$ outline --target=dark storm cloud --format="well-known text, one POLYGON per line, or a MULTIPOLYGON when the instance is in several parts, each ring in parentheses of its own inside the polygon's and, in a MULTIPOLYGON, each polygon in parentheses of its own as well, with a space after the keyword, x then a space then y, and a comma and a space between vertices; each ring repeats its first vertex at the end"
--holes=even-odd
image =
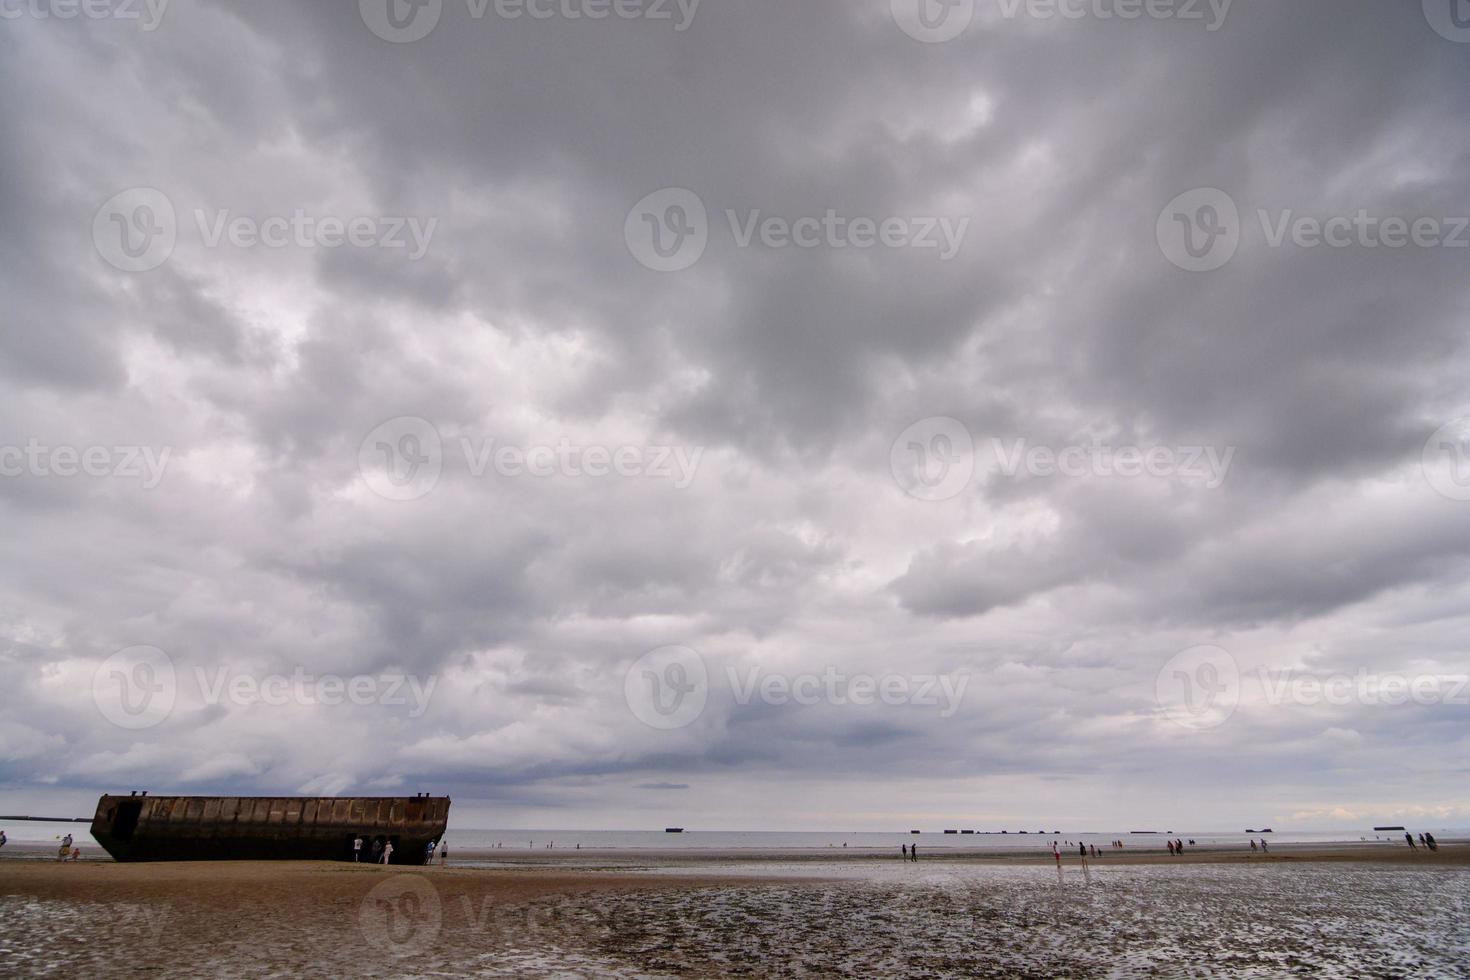
POLYGON ((955 793, 1003 786, 1008 805, 1080 808, 1098 791, 1117 820, 1162 790, 1148 773, 1162 760, 1258 779, 1198 804, 1312 812, 1375 805, 1470 813, 1449 771, 1431 766, 1393 783, 1370 775, 1406 738, 1439 740, 1443 759, 1465 738, 1454 705, 1281 707, 1245 683, 1240 710, 1218 730, 1183 733, 1161 716, 1154 679, 1176 650, 1218 643, 1243 669, 1302 662, 1324 670, 1459 671, 1470 505, 1433 492, 1418 464, 1430 433, 1464 414, 1465 250, 1271 247, 1256 212, 1453 218, 1470 212, 1464 80, 1470 49, 1436 35, 1417 6, 1235 3, 1218 31, 1183 22, 1009 19, 984 0, 965 34, 937 45, 905 37, 885 2, 702 2, 685 30, 651 20, 475 19, 456 1, 424 40, 391 45, 371 33, 354 3, 219 2, 171 6, 159 27, 25 18, 2 22, 0 138, 0 444, 169 449, 162 481, 25 472, 1 477, 0 659, 15 682, 1 696, 0 775, 15 794, 113 789, 119 779, 219 790, 384 791, 423 779, 524 815, 571 810, 637 822, 657 790, 685 789, 707 820, 837 823, 886 779, 909 782, 894 819, 955 793), (221 666, 241 675, 402 672, 435 684, 421 715, 406 707, 212 703, 195 681, 221 666), (1019 438, 1037 446, 1207 447, 1234 454, 1222 479, 1004 474, 992 456, 1019 438), (223 214, 259 223, 296 214, 433 221, 420 258, 387 247, 209 244, 207 228, 223 214), (948 258, 935 248, 742 245, 743 222, 828 214, 966 224, 948 258), (739 694, 752 668, 782 677, 969 678, 955 714, 915 704, 776 703, 739 694), (118 730, 92 704, 94 670, 111 652, 145 643, 167 652, 181 680, 176 710, 154 729, 118 730), (1215 186, 1239 207, 1242 238, 1233 260, 1208 274, 1176 268, 1155 239, 1156 219, 1174 196, 1215 186), (709 245, 692 268, 660 274, 642 266, 622 231, 635 202, 668 186, 691 190, 708 211, 709 245), (940 415, 959 420, 975 441, 975 476, 944 500, 907 495, 890 473, 890 448, 907 426, 940 415), (501 474, 485 441, 497 447, 669 447, 699 460, 688 477, 501 474), (103 203, 127 188, 157 188, 176 213, 178 244, 158 269, 120 270, 91 232, 103 203), (708 706, 683 728, 650 728, 627 703, 639 656, 666 645, 695 649, 708 669, 708 706), (430 489, 406 485, 375 489, 361 461, 387 449, 438 462, 430 489), (403 416, 425 421, 407 442, 373 433, 403 416))

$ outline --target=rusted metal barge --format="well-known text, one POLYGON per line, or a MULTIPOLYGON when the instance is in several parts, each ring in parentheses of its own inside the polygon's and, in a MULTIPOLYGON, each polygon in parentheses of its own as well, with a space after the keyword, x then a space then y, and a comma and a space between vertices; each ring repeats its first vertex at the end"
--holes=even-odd
POLYGON ((262 797, 152 796, 144 795, 105 795, 100 798, 91 826, 91 834, 116 861, 245 860, 375 860, 387 843, 392 843, 391 864, 423 864, 429 842, 443 840, 450 803, 449 797, 262 797), (361 852, 355 852, 354 840, 362 839, 361 852))

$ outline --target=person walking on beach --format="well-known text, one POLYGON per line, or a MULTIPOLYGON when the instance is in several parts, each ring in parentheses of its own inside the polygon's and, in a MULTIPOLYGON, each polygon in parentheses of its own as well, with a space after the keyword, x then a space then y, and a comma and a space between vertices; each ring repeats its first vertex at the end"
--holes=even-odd
POLYGON ((448 849, 447 842, 440 842, 439 852, 440 864, 441 868, 447 866, 448 849))
MULTIPOLYGON (((1427 832, 1423 835, 1427 846, 1431 851, 1437 851, 1437 842, 1432 833, 1427 832)), ((0 844, 3 844, 3 832, 0 832, 0 844)))
POLYGON ((1404 836, 1411 850, 1415 850, 1416 849, 1414 840, 1412 834, 1407 831, 1404 836))
POLYGON ((0 847, 4 846, 8 839, 4 831, 0 829, 0 847))
POLYGON ((902 860, 906 862, 908 858, 908 846, 905 844, 901 844, 901 848, 902 860))
POLYGON ((394 850, 394 847, 391 841, 385 844, 383 851, 382 864, 387 865, 391 863, 391 857, 394 850))
POLYGON ((1079 843, 1079 848, 1080 856, 1085 859, 1088 855, 1087 848, 1085 844, 1079 843))
POLYGON ((910 858, 913 863, 917 863, 917 844, 913 844, 910 848, 910 858))
POLYGON ((435 840, 431 840, 426 847, 423 863, 426 865, 432 865, 437 843, 435 840))
POLYGON ((1266 840, 1263 838, 1260 839, 1261 850, 1264 854, 1268 852, 1268 846, 1266 840))

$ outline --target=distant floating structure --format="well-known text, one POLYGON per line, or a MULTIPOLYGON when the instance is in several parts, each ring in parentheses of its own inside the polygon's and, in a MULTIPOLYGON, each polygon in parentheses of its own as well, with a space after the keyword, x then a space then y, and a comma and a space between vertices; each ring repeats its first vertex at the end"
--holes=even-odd
POLYGON ((374 845, 393 844, 391 864, 422 864, 429 843, 444 838, 450 801, 449 797, 260 797, 150 796, 143 794, 101 796, 89 830, 98 843, 118 862, 206 860, 353 860, 355 838, 363 838, 361 860, 371 861, 374 845))
POLYGON ((1377 826, 1373 827, 1373 831, 1404 831, 1407 827, 1400 825, 1394 825, 1392 826, 1377 826))
POLYGON ((684 828, 680 827, 666 827, 664 832, 669 833, 676 834, 684 832, 684 828))

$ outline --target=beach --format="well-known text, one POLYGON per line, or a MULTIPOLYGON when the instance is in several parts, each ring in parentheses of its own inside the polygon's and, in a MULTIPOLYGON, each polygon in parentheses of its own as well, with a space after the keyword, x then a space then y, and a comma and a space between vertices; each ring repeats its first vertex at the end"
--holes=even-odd
POLYGON ((1088 862, 1027 855, 952 855, 913 863, 867 855, 645 853, 615 856, 572 852, 473 857, 474 867, 388 867, 320 862, 212 862, 123 864, 98 859, 67 864, 8 853, 0 864, 1 959, 16 976, 563 976, 801 976, 817 972, 849 976, 1464 976, 1470 951, 1470 846, 1445 844, 1437 853, 1410 852, 1407 847, 1284 847, 1268 855, 1228 852, 1112 855, 1088 862))

